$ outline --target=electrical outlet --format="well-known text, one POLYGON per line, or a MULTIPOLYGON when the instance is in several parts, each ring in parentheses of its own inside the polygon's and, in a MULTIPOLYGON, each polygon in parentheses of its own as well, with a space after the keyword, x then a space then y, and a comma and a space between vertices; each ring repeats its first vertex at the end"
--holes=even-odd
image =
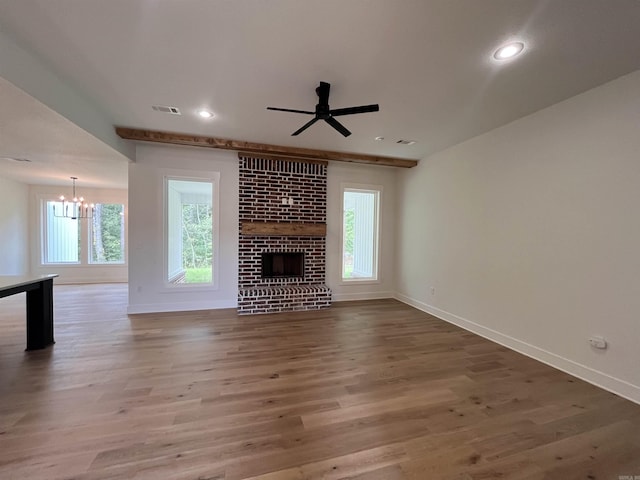
POLYGON ((599 336, 592 336, 589 338, 589 342, 592 347, 598 349, 606 349, 607 347, 607 343, 605 339, 603 337, 599 336))

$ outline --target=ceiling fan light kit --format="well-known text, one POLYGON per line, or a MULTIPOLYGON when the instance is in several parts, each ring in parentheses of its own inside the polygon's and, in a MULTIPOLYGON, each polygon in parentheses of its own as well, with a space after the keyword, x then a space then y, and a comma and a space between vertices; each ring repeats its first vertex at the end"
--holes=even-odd
POLYGON ((330 84, 326 82, 321 81, 316 90, 319 99, 314 112, 310 111, 271 107, 267 107, 268 110, 282 111, 287 112, 314 115, 312 119, 292 134, 292 136, 297 136, 319 120, 323 120, 344 136, 347 137, 352 134, 347 128, 338 121, 335 117, 355 114, 374 112, 379 111, 379 105, 375 104, 344 108, 332 110, 329 105, 330 84))

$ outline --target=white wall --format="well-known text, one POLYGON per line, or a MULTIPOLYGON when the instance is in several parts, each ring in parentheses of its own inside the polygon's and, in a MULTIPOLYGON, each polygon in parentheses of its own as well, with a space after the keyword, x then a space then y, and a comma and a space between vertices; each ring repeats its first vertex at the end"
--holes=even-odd
POLYGON ((419 167, 401 173, 398 186, 399 238, 397 246, 399 299, 423 309, 640 402, 640 247, 640 79, 640 70, 420 161, 419 167), (593 350, 587 340, 592 334, 605 336, 610 346, 606 351, 593 350))
POLYGON ((29 190, 28 185, 0 177, 0 275, 25 275, 29 273, 29 190))
POLYGON ((223 308, 235 308, 237 304, 238 218, 238 158, 236 153, 210 149, 138 144, 136 150, 136 162, 130 165, 129 172, 130 232, 129 313, 193 310, 223 308), (204 174, 208 172, 220 172, 219 215, 218 288, 194 286, 166 286, 164 273, 163 188, 164 176, 186 176, 204 174))
POLYGON ((395 223, 396 201, 396 168, 337 162, 330 162, 328 168, 327 191, 327 238, 326 283, 331 288, 334 301, 347 300, 355 300, 393 297, 395 290, 394 259, 396 227, 395 223), (380 213, 379 264, 380 277, 377 282, 364 282, 360 284, 342 282, 341 273, 342 239, 342 183, 370 185, 380 185, 383 189, 381 196, 380 213))
MULTIPOLYGON (((235 152, 172 146, 139 144, 136 153, 136 162, 129 167, 129 222, 130 226, 129 313, 225 308, 235 308, 237 304, 238 220, 238 158, 235 152), (220 171, 219 286, 217 290, 197 286, 190 291, 165 285, 163 267, 163 177, 168 174, 177 176, 220 171)), ((394 292, 393 264, 395 227, 394 223, 396 170, 390 168, 331 162, 328 169, 327 236, 327 284, 332 288, 335 300, 347 300, 392 297, 394 292), (379 282, 357 285, 346 285, 341 283, 341 186, 343 182, 382 185, 384 189, 381 207, 381 251, 380 260, 381 278, 379 282)))
MULTIPOLYGON (((30 225, 30 243, 31 273, 37 275, 52 273, 56 273, 60 276, 56 280, 56 284, 109 283, 127 282, 128 276, 127 258, 128 244, 127 234, 128 230, 128 206, 127 191, 119 189, 105 189, 77 187, 77 194, 83 196, 92 203, 116 203, 125 205, 125 264, 103 265, 91 265, 87 262, 88 257, 85 249, 81 249, 81 263, 77 265, 49 264, 42 264, 42 238, 41 233, 42 211, 42 201, 51 200, 57 200, 61 194, 71 197, 71 183, 67 186, 47 186, 29 185, 30 225)), ((86 221, 81 221, 82 246, 88 245, 88 227, 86 221)))

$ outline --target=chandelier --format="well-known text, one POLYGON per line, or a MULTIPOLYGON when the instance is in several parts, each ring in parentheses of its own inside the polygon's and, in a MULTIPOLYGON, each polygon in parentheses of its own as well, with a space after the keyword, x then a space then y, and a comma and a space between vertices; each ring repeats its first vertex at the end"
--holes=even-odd
POLYGON ((71 200, 67 200, 63 194, 58 198, 62 204, 61 211, 58 211, 54 202, 53 210, 54 216, 60 218, 69 218, 74 220, 79 219, 92 218, 95 210, 95 204, 88 204, 82 196, 77 197, 76 192, 76 184, 77 177, 70 177, 73 183, 72 192, 73 196, 71 200))

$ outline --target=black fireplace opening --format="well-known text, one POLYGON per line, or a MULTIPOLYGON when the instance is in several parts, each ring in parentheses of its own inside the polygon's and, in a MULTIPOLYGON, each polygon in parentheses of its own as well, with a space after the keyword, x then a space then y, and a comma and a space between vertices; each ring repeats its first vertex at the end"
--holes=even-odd
POLYGON ((261 255, 261 274, 262 278, 304 278, 304 262, 305 252, 263 252, 261 255))

